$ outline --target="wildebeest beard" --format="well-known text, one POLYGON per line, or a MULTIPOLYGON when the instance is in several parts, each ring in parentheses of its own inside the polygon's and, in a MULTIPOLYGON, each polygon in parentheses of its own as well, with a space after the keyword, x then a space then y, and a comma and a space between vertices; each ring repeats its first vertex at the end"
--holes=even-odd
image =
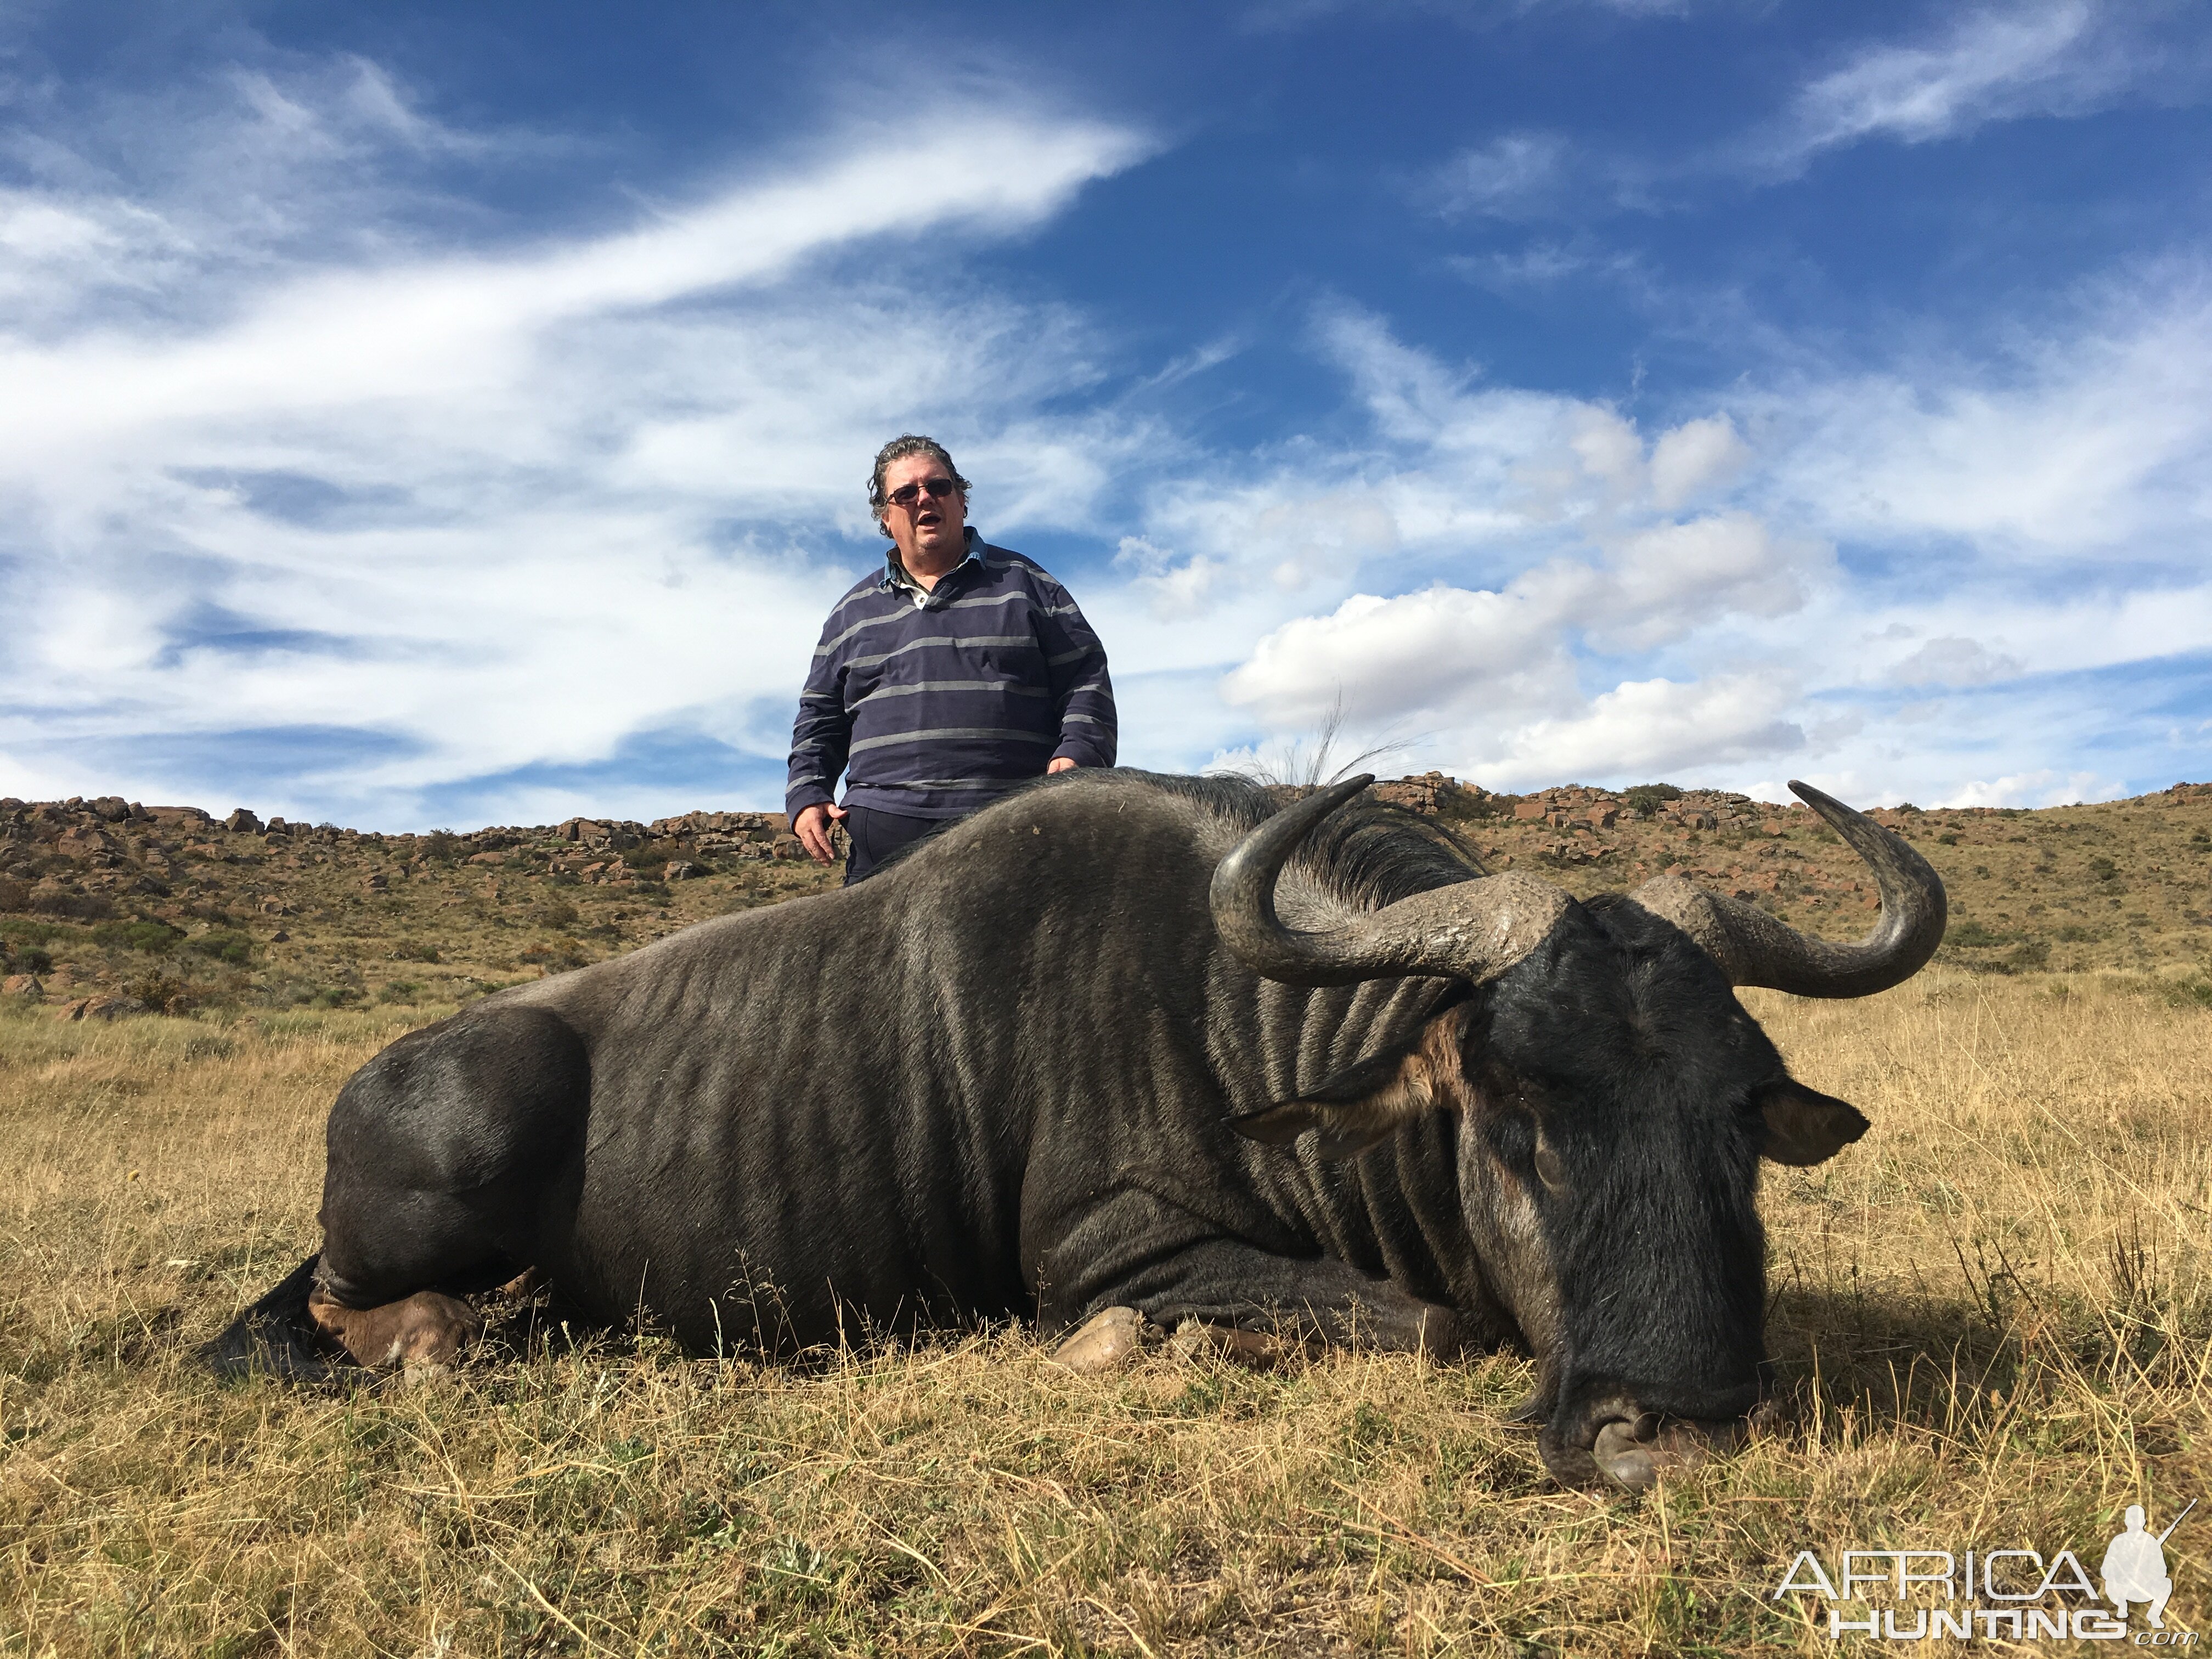
POLYGON ((1941 931, 1941 888, 1878 847, 1887 934, 1862 947, 1801 946, 1704 895, 1668 888, 1583 904, 1528 876, 1488 877, 1447 831, 1342 786, 1298 799, 1234 780, 1173 779, 1123 771, 1049 779, 950 829, 858 887, 706 922, 622 958, 501 994, 395 1043, 349 1081, 331 1111, 320 1255, 214 1345, 222 1364, 449 1362, 471 1328, 454 1291, 529 1268, 549 1275, 575 1314, 611 1323, 641 1315, 695 1348, 799 1349, 860 1334, 1023 1316, 1048 1334, 1079 1326, 1071 1359, 1122 1358, 1154 1330, 1214 1331, 1249 1357, 1334 1341, 1445 1352, 1522 1340, 1539 1357, 1545 1458, 1562 1477, 1643 1480, 1742 1416, 1757 1394, 1764 1261, 1754 1201, 1758 1155, 1816 1162, 1866 1127, 1849 1107, 1794 1085, 1730 983, 1865 984, 1917 969, 1941 931))

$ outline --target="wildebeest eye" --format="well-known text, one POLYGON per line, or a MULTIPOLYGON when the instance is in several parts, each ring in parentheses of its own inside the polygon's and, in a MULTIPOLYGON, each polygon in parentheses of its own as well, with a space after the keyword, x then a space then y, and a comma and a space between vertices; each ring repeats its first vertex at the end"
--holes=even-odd
POLYGON ((1568 1185, 1568 1176, 1565 1164, 1549 1141, 1542 1137, 1540 1131, 1533 1161, 1538 1176, 1547 1188, 1555 1193, 1563 1192, 1568 1185))

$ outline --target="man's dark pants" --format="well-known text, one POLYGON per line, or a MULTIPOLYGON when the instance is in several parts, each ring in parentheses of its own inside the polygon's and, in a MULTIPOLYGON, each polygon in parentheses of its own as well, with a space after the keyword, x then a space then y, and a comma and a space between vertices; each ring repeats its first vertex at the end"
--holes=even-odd
POLYGON ((858 806, 848 808, 843 823, 850 842, 844 885, 850 886, 872 874, 885 861, 907 847, 957 820, 954 819, 917 817, 858 806))

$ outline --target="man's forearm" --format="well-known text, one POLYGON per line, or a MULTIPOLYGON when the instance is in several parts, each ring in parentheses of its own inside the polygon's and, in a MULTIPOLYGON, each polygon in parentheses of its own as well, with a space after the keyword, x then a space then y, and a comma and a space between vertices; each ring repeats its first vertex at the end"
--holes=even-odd
POLYGON ((851 739, 850 716, 835 699, 817 695, 811 689, 802 698, 789 757, 786 799, 787 814, 793 818, 809 805, 827 805, 834 800, 836 780, 845 768, 851 739))

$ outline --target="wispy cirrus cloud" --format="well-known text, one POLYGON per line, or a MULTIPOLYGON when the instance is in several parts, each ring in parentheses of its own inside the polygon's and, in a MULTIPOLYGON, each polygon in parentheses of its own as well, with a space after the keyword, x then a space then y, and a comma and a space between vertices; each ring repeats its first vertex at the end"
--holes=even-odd
POLYGON ((1966 137, 1996 123, 2038 118, 2075 118, 2127 103, 2160 102, 2201 85, 2208 66, 2200 32, 2187 27, 2185 8, 2118 6, 2102 0, 2038 0, 2033 3, 1987 7, 1941 15, 1944 21, 1917 39, 1869 42, 1801 85, 1780 115, 1734 151, 1732 160, 1755 173, 1790 176, 1823 154, 1870 141, 1917 145, 1966 137))
POLYGON ((0 222, 0 289, 46 297, 0 335, 0 370, 15 392, 0 411, 0 604, 37 623, 0 640, 0 771, 43 781, 76 770, 144 796, 207 793, 193 756, 279 792, 264 802, 407 821, 462 788, 482 816, 522 800, 582 805, 595 767, 655 733, 690 733, 728 776, 780 759, 787 702, 827 603, 868 556, 856 474, 888 427, 933 423, 992 467, 994 506, 1080 500, 1119 436, 1034 412, 1085 380, 1090 343, 1073 319, 900 267, 918 239, 943 253, 1036 225, 1146 149, 1133 130, 1001 104, 912 134, 857 123, 738 181, 599 230, 520 241, 459 234, 395 185, 426 147, 466 153, 465 137, 414 116, 383 74, 354 63, 285 83, 231 76, 191 130, 218 158, 269 152, 246 205, 217 228, 199 198, 200 158, 153 182, 100 176, 101 131, 78 134, 78 155, 20 168, 0 222), (340 153, 353 189, 325 200, 319 155, 340 153))
POLYGON ((2068 0, 2063 4, 1983 9, 1960 15, 1940 34, 1922 44, 1873 46, 1800 89, 1787 114, 1791 148, 1800 156, 1873 137, 1921 143, 1954 136, 1991 120, 2027 114, 2072 112, 2113 89, 2120 67, 2105 54, 2083 52, 2091 40, 2096 9, 2085 0, 2068 0))
MULTIPOLYGON (((1452 218, 1510 223, 1596 220, 1620 213, 1678 211, 1713 188, 1748 179, 1770 184, 1796 177, 1818 156, 1871 142, 1918 145, 1966 137, 1991 124, 2039 117, 2076 118, 2130 101, 2155 101, 2205 77, 2206 53, 2165 26, 2166 19, 2087 0, 2057 0, 1954 14, 1916 40, 1864 42, 1802 82, 1778 112, 1734 137, 1674 152, 1631 151, 1551 128, 1511 128, 1458 151, 1423 174, 1410 192, 1422 206, 1452 218)), ((1469 256, 1464 273, 1486 285, 1520 285, 1620 271, 1632 255, 1548 240, 1516 253, 1469 256)))

